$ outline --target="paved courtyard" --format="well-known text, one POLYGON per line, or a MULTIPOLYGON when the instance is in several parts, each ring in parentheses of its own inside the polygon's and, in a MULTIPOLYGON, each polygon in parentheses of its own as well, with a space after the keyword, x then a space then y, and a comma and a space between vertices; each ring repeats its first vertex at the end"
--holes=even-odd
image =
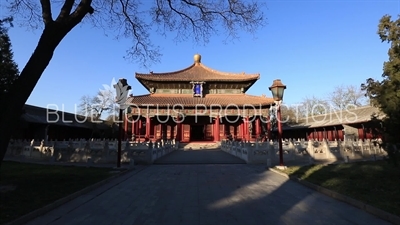
POLYGON ((264 166, 258 166, 242 164, 214 164, 206 165, 195 164, 193 165, 154 165, 146 167, 139 172, 135 171, 126 174, 109 183, 62 206, 28 223, 33 224, 71 225, 78 224, 114 225, 118 224, 137 225, 221 225, 300 224, 332 224, 336 225, 347 224, 377 224, 381 225, 390 224, 361 210, 318 193, 293 181, 288 181, 283 177, 270 171, 266 171, 264 166))
POLYGON ((237 157, 223 151, 219 149, 205 149, 201 150, 189 150, 185 151, 181 150, 171 152, 171 153, 160 158, 155 161, 154 164, 245 164, 245 161, 237 157))

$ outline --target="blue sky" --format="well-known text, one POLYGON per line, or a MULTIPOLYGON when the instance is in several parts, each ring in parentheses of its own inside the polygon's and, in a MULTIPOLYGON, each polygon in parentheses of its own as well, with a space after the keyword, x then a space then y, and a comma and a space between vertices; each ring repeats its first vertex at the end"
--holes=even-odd
MULTIPOLYGON (((265 11, 268 24, 254 34, 241 33, 239 40, 225 44, 226 35, 213 36, 206 45, 199 45, 192 42, 173 43, 174 34, 170 34, 166 37, 152 36, 153 42, 162 48, 161 62, 146 69, 135 63, 122 59, 131 43, 128 39, 115 40, 112 33, 105 35, 103 30, 92 28, 91 24, 80 25, 70 32, 57 49, 53 58, 27 102, 29 104, 46 107, 50 104, 57 105, 59 110, 73 112, 83 95, 95 95, 104 84, 110 85, 113 78, 126 78, 131 86, 133 95, 147 94, 147 92, 134 78, 134 72, 167 72, 179 70, 190 66, 193 62, 193 55, 197 53, 202 54, 202 64, 217 70, 228 72, 261 73, 261 79, 246 93, 254 95, 270 94, 268 88, 274 79, 280 79, 287 87, 284 98, 285 104, 296 104, 306 97, 314 96, 324 98, 336 86, 346 84, 358 86, 368 78, 381 78, 383 62, 387 60, 388 43, 382 43, 376 33, 379 20, 383 15, 390 14, 395 20, 400 11, 400 1, 286 1, 266 1, 268 7, 265 11)), ((13 45, 14 59, 22 70, 37 44, 41 30, 32 31, 16 26, 8 31, 13 45)))

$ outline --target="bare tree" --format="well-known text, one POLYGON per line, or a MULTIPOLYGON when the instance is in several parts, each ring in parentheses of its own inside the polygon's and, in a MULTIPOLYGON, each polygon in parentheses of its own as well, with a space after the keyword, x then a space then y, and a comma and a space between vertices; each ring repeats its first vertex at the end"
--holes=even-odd
POLYGON ((114 113, 118 112, 117 105, 116 103, 115 105, 115 95, 111 92, 107 92, 101 91, 97 94, 99 95, 93 96, 94 97, 88 95, 82 96, 79 106, 80 113, 85 116, 92 118, 92 120, 97 121, 99 121, 104 114, 102 113, 114 113))
POLYGON ((299 117, 306 117, 315 115, 319 115, 323 114, 328 113, 332 110, 330 105, 327 100, 326 100, 313 96, 311 97, 305 97, 302 102, 298 105, 298 113, 299 117))
MULTIPOLYGON (((281 113, 281 125, 286 124, 291 125, 299 123, 300 119, 299 121, 298 111, 296 106, 288 106, 284 104, 283 103, 280 107, 281 113)), ((278 129, 278 122, 277 107, 275 106, 271 106, 269 110, 269 121, 265 121, 270 122, 271 126, 270 125, 271 130, 275 130, 278 129)))
POLYGON ((296 109, 296 114, 299 118, 330 113, 337 110, 344 110, 347 106, 351 105, 356 106, 360 106, 364 105, 368 103, 368 98, 365 97, 365 93, 359 88, 353 85, 342 85, 334 88, 334 90, 330 93, 328 93, 327 98, 319 98, 315 96, 305 97, 300 104, 296 105, 292 110, 296 109))
POLYGON ((368 103, 368 99, 365 95, 365 91, 364 91, 359 87, 352 85, 341 85, 334 88, 333 92, 329 94, 328 99, 330 103, 332 103, 333 107, 338 110, 343 110, 347 108, 345 107, 349 105, 358 106, 362 106, 367 104, 368 103))
MULTIPOLYGON (((115 100, 115 94, 112 89, 108 88, 107 89, 99 91, 96 96, 90 96, 88 95, 82 96, 81 101, 79 105, 80 114, 85 116, 93 122, 92 126, 93 126, 91 137, 92 138, 95 134, 99 132, 97 122, 103 123, 105 121, 101 121, 101 117, 106 113, 111 114, 118 112, 118 107, 115 100)), ((113 125, 109 127, 113 130, 113 125)), ((107 124, 109 123, 104 123, 107 124)))
POLYGON ((299 118, 303 117, 300 110, 299 109, 298 105, 287 105, 283 104, 281 107, 281 112, 282 122, 284 122, 290 124, 295 124, 299 122, 299 118))
POLYGON ((19 120, 21 110, 53 56, 55 49, 69 32, 84 20, 89 21, 94 25, 117 34, 117 37, 126 37, 133 40, 133 45, 128 51, 128 57, 138 61, 145 65, 147 62, 158 61, 160 54, 158 46, 154 45, 152 41, 152 28, 156 28, 156 32, 161 35, 165 35, 171 31, 176 31, 175 39, 179 41, 191 39, 197 42, 207 43, 211 35, 218 34, 221 30, 230 37, 236 38, 239 31, 254 32, 265 23, 262 11, 263 4, 258 1, 250 2, 242 0, 223 0, 205 1, 183 0, 179 1, 165 0, 112 0, 104 1, 82 0, 78 1, 72 0, 55 1, 47 0, 36 1, 32 0, 11 0, 9 1, 1 1, 0 7, 6 7, 13 16, 20 19, 25 19, 25 23, 34 28, 44 28, 36 48, 7 95, 2 101, 2 109, 0 115, 0 164, 4 156, 14 127, 14 121, 19 120))
MULTIPOLYGON (((299 109, 301 105, 298 104, 294 105, 289 105, 283 104, 280 106, 281 112, 281 122, 284 123, 293 124, 298 123, 299 119, 300 118, 305 116, 301 114, 303 112, 299 109)), ((271 106, 269 110, 269 114, 271 125, 272 128, 276 128, 277 120, 277 109, 275 106, 271 106)), ((261 97, 267 97, 266 94, 261 94, 261 97)))
POLYGON ((119 118, 118 119, 118 114, 114 113, 115 114, 109 114, 104 121, 105 123, 106 124, 110 126, 118 124, 116 122, 119 118))

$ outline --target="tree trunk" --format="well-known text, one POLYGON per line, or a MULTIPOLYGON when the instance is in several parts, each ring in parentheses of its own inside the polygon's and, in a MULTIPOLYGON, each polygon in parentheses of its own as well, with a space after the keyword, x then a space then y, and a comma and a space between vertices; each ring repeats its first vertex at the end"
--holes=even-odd
POLYGON ((19 120, 22 112, 22 109, 45 69, 48 65, 53 56, 54 51, 58 45, 69 31, 74 27, 72 26, 67 27, 67 25, 62 23, 53 22, 46 25, 40 38, 37 47, 24 68, 21 72, 19 77, 12 86, 9 93, 5 95, 5 98, 1 100, 1 104, 2 110, 0 110, 0 167, 6 153, 9 141, 15 128, 14 123, 19 120))

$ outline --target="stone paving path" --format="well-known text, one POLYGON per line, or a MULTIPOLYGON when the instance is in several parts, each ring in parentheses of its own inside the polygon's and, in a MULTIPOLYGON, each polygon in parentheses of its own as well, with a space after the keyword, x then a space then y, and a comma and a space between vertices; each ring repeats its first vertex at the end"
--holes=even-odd
POLYGON ((76 224, 117 225, 212 225, 269 225, 292 224, 296 225, 325 224, 343 225, 348 224, 356 224, 383 225, 390 224, 359 209, 316 192, 273 172, 265 170, 264 166, 236 164, 234 165, 221 164, 217 165, 155 165, 147 167, 140 172, 135 174, 131 172, 118 178, 112 183, 107 184, 64 205, 32 221, 28 224, 72 225, 76 224))
POLYGON ((154 164, 244 164, 247 163, 243 160, 219 149, 211 150, 212 149, 203 150, 180 150, 171 152, 171 153, 160 158, 155 161, 154 164))

